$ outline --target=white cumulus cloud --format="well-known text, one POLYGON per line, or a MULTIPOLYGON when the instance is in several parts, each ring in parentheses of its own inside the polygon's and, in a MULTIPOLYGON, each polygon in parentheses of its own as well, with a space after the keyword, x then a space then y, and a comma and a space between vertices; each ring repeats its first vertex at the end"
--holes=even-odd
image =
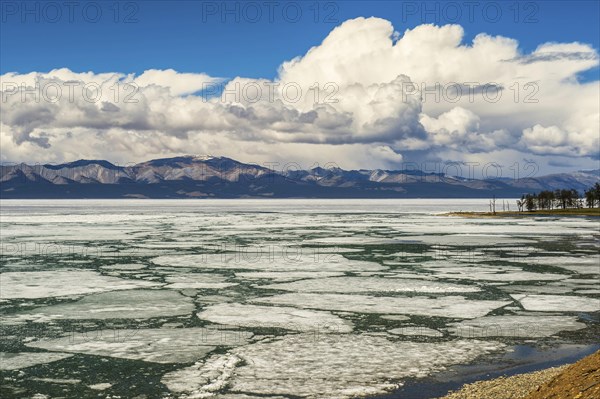
POLYGON ((577 75, 599 65, 597 50, 584 43, 541 43, 532 53, 522 53, 516 39, 482 33, 466 44, 461 25, 438 26, 426 24, 398 33, 390 22, 379 18, 357 18, 344 22, 306 53, 282 64, 274 81, 241 76, 226 80, 204 74, 151 69, 140 74, 77 72, 64 68, 47 72, 9 73, 0 76, 2 88, 1 130, 2 161, 60 161, 83 157, 138 161, 153 157, 192 152, 222 154, 245 161, 294 160, 308 162, 308 156, 337 163, 343 167, 392 167, 406 160, 456 158, 448 161, 488 158, 496 153, 504 163, 530 156, 578 157, 576 163, 586 166, 599 157, 599 111, 600 87, 597 81, 581 82, 577 75), (224 83, 224 93, 209 98, 200 94, 207 86, 224 83))

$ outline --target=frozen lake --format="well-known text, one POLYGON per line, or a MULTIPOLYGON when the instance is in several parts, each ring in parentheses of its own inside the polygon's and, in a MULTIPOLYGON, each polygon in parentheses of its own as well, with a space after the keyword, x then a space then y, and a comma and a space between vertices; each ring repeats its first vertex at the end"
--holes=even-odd
POLYGON ((396 391, 407 381, 448 372, 449 368, 505 357, 521 344, 548 347, 597 343, 600 329, 600 227, 598 219, 579 217, 554 217, 481 219, 440 216, 449 211, 487 211, 489 200, 272 200, 5 200, 0 202, 1 263, 0 288, 1 325, 0 360, 1 397, 80 397, 260 398, 339 398, 370 397, 396 391))

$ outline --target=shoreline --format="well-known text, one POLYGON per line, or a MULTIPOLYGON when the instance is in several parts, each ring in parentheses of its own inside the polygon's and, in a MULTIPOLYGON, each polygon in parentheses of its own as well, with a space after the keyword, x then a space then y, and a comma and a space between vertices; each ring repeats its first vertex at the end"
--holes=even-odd
MULTIPOLYGON (((584 343, 578 344, 564 343, 550 347, 540 347, 536 345, 515 345, 512 350, 490 360, 482 359, 476 363, 454 366, 443 372, 420 379, 409 380, 400 388, 387 394, 370 397, 372 399, 458 399, 454 397, 446 398, 444 397, 471 384, 500 380, 570 365, 600 350, 600 344, 584 343)), ((493 394, 486 396, 479 396, 479 398, 493 398, 493 394)))
POLYGON ((509 376, 503 376, 488 380, 483 380, 464 385, 459 389, 450 392, 446 395, 437 399, 460 399, 491 398, 498 399, 527 398, 530 393, 534 392, 557 376, 568 368, 570 364, 557 367, 553 367, 544 369, 537 371, 509 376))
POLYGON ((591 399, 600 397, 600 351, 595 352, 576 362, 558 367, 552 367, 533 372, 504 377, 503 376, 489 380, 483 380, 464 385, 459 389, 437 399, 476 399, 484 397, 499 399, 533 399, 566 398, 591 399))
POLYGON ((525 211, 521 212, 517 211, 499 211, 495 213, 491 212, 482 212, 468 211, 450 212, 442 214, 444 216, 456 216, 468 218, 501 218, 505 217, 522 218, 541 216, 577 216, 600 217, 600 208, 579 208, 577 209, 559 209, 547 210, 525 211))

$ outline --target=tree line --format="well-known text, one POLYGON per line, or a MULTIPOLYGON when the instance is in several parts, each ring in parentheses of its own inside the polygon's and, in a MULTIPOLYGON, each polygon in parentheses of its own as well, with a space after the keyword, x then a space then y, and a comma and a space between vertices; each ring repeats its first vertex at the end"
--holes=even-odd
POLYGON ((589 208, 600 207, 600 183, 597 183, 585 191, 582 198, 576 189, 558 189, 554 191, 549 190, 545 190, 538 193, 523 195, 520 200, 517 200, 517 205, 521 213, 525 208, 527 211, 559 209, 580 208, 584 208, 584 203, 589 208))

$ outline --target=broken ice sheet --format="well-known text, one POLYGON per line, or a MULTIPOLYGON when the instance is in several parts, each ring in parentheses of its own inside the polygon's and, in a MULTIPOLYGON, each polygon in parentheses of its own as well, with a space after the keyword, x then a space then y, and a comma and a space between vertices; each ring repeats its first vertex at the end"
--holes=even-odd
POLYGON ((565 264, 572 265, 594 265, 598 268, 600 268, 600 256, 594 256, 588 255, 590 256, 534 256, 526 258, 515 259, 514 262, 519 262, 550 265, 561 267, 565 264))
POLYGON ((105 390, 111 387, 113 385, 110 383, 98 383, 96 384, 88 385, 89 388, 95 390, 100 390, 98 391, 105 390))
POLYGON ((461 296, 448 296, 435 298, 419 297, 402 297, 398 296, 390 297, 358 295, 304 293, 289 293, 267 297, 263 297, 250 300, 254 303, 260 303, 292 306, 302 308, 343 311, 362 313, 405 314, 457 318, 474 318, 483 316, 495 309, 508 305, 511 301, 487 300, 469 300, 461 296))
POLYGON ((273 284, 258 286, 256 288, 279 290, 302 292, 337 292, 341 293, 366 292, 401 292, 424 293, 460 293, 477 292, 482 291, 478 287, 471 285, 464 285, 432 281, 410 279, 369 277, 335 277, 329 278, 304 280, 287 283, 273 284))
POLYGON ((510 293, 521 293, 544 294, 561 294, 570 293, 573 291, 572 288, 567 287, 553 286, 545 284, 541 285, 511 285, 499 286, 498 288, 503 291, 510 293))
POLYGON ((123 290, 146 287, 152 287, 162 285, 157 283, 139 280, 125 279, 101 275, 93 271, 83 270, 72 270, 62 269, 49 271, 15 272, 2 273, 0 280, 0 297, 4 299, 25 298, 29 299, 87 294, 108 291, 123 290))
POLYGON ((512 294, 511 295, 515 300, 519 301, 524 308, 529 311, 545 311, 568 312, 596 312, 600 311, 600 299, 578 296, 556 295, 512 294))
POLYGON ((596 255, 593 256, 538 256, 512 260, 514 262, 526 263, 530 265, 548 265, 557 267, 581 274, 593 274, 597 275, 600 274, 600 257, 596 255))
POLYGON ((381 394, 400 386, 405 378, 422 377, 445 368, 450 365, 470 361, 479 356, 504 349, 504 344, 484 342, 474 340, 437 343, 392 342, 384 338, 370 335, 315 336, 310 334, 299 334, 236 348, 224 355, 215 355, 192 366, 168 373, 161 380, 171 391, 189 398, 199 398, 219 393, 218 397, 245 398, 282 395, 289 395, 307 398, 345 398, 381 394))
POLYGON ((552 286, 564 287, 568 287, 574 290, 577 289, 600 289, 600 280, 596 279, 583 279, 571 278, 564 280, 548 284, 552 286))
POLYGON ((412 235, 416 233, 429 234, 434 230, 436 235, 443 234, 454 235, 458 237, 462 237, 463 241, 469 241, 470 237, 489 234, 490 236, 509 237, 514 236, 518 238, 544 237, 548 236, 555 240, 558 234, 570 235, 575 234, 581 234, 583 229, 590 231, 597 229, 593 221, 572 219, 552 220, 545 218, 538 220, 533 219, 521 220, 486 219, 482 218, 452 218, 446 221, 438 217, 421 217, 411 220, 407 217, 404 223, 393 226, 399 231, 412 235))
MULTIPOLYGON (((39 307, 28 311, 19 313, 13 317, 17 320, 32 320, 36 322, 45 322, 56 319, 142 319, 165 316, 188 315, 192 314, 194 307, 191 299, 173 291, 165 290, 126 290, 113 292, 88 295, 75 302, 39 307)), ((12 317, 8 317, 9 322, 12 317)))
POLYGON ((397 244, 403 241, 389 238, 366 236, 350 236, 344 237, 337 235, 339 236, 333 237, 316 238, 314 239, 306 240, 306 243, 315 244, 340 245, 357 245, 361 246, 368 245, 374 245, 397 244))
POLYGON ((198 317, 215 323, 227 325, 249 327, 273 327, 299 331, 321 333, 347 333, 353 330, 352 323, 330 313, 323 311, 306 310, 290 307, 246 305, 235 303, 211 305, 197 314, 198 317))
POLYGON ((202 358, 219 346, 224 346, 228 347, 247 344, 252 336, 249 332, 208 327, 201 328, 169 328, 147 329, 118 329, 98 330, 72 334, 59 338, 35 341, 26 344, 25 346, 53 351, 85 354, 160 363, 180 363, 193 362, 202 358))
MULTIPOLYGON (((405 206, 383 206, 361 200, 350 205, 336 203, 315 205, 298 202, 292 207, 288 201, 274 205, 258 201, 249 207, 247 202, 233 201, 224 207, 222 202, 203 202, 199 208, 198 202, 178 202, 177 206, 162 201, 158 206, 152 201, 135 202, 135 206, 111 201, 109 217, 97 216, 98 209, 89 210, 92 214, 86 215, 88 205, 65 206, 50 202, 47 210, 49 224, 45 225, 46 215, 22 215, 28 225, 20 227, 15 220, 10 221, 8 236, 19 237, 30 242, 47 241, 59 228, 59 234, 69 240, 69 245, 76 247, 75 252, 83 252, 85 247, 92 247, 96 250, 101 249, 104 259, 94 259, 94 264, 79 268, 88 270, 99 265, 104 279, 109 272, 122 278, 117 281, 139 282, 133 278, 159 279, 167 284, 184 284, 189 287, 198 284, 240 284, 208 296, 198 289, 165 290, 177 295, 165 299, 177 314, 180 309, 189 309, 189 298, 181 298, 180 293, 193 296, 195 308, 181 316, 173 318, 166 316, 169 306, 155 307, 158 297, 148 298, 145 305, 143 300, 116 300, 122 291, 111 291, 106 294, 87 292, 77 295, 89 295, 89 303, 104 298, 90 313, 109 315, 113 317, 150 317, 152 311, 164 320, 139 320, 140 324, 183 330, 211 321, 197 319, 193 315, 208 309, 212 305, 234 302, 244 305, 258 296, 263 296, 251 306, 266 307, 273 304, 280 308, 327 314, 354 323, 354 331, 344 334, 319 334, 333 339, 352 338, 357 334, 362 337, 342 345, 347 353, 336 354, 327 350, 333 345, 316 345, 312 348, 312 343, 304 345, 266 345, 283 338, 284 330, 277 330, 277 336, 262 336, 260 350, 252 344, 258 338, 253 338, 249 343, 255 356, 242 357, 242 347, 235 348, 235 353, 226 345, 220 346, 213 342, 200 340, 184 342, 183 352, 188 348, 195 349, 194 344, 217 348, 205 357, 193 359, 188 363, 153 367, 156 372, 150 374, 147 382, 136 380, 136 386, 151 392, 158 377, 157 373, 177 372, 197 362, 195 369, 189 368, 189 374, 179 379, 180 387, 176 393, 173 385, 173 396, 215 394, 216 398, 249 399, 284 397, 270 388, 286 390, 285 397, 304 396, 315 397, 360 396, 373 391, 380 392, 380 385, 402 383, 405 377, 392 375, 399 357, 406 373, 418 374, 421 367, 417 357, 421 355, 420 351, 428 352, 431 346, 422 346, 430 340, 439 342, 451 340, 444 338, 426 337, 419 339, 409 336, 391 335, 391 329, 400 328, 399 332, 409 333, 420 326, 433 329, 439 325, 439 331, 449 335, 440 326, 447 323, 458 323, 461 319, 475 317, 489 319, 501 307, 511 314, 519 316, 551 316, 552 325, 544 325, 543 334, 550 333, 559 328, 578 328, 583 321, 577 321, 574 314, 523 312, 518 302, 511 300, 508 294, 555 294, 572 295, 595 290, 593 283, 582 280, 570 281, 574 276, 569 270, 580 273, 595 273, 584 277, 591 280, 600 273, 600 265, 597 254, 597 248, 587 247, 587 254, 577 250, 570 255, 564 253, 575 247, 596 240, 597 223, 579 218, 552 220, 548 218, 517 220, 462 219, 443 217, 431 217, 424 215, 407 215, 405 206), (344 277, 339 281, 362 282, 360 289, 384 289, 380 279, 391 280, 397 277, 399 281, 386 282, 390 291, 370 291, 349 293, 354 289, 352 283, 343 293, 332 283, 330 292, 320 295, 302 289, 298 292, 289 291, 289 295, 276 295, 273 303, 261 302, 266 296, 279 293, 275 291, 258 290, 255 286, 309 279, 317 279, 309 285, 311 291, 315 286, 331 281, 333 277, 344 277), (395 292, 391 290, 408 279, 423 281, 426 285, 439 283, 476 287, 484 291, 478 293, 435 293, 395 292), (367 334, 390 341, 416 341, 413 353, 418 362, 407 362, 392 349, 388 359, 383 354, 381 364, 388 360, 385 366, 377 364, 379 355, 383 349, 373 350, 371 354, 368 349, 384 345, 366 344, 367 334), (308 251, 301 250, 303 259, 295 261, 292 256, 289 260, 280 255, 285 248, 289 255, 294 255, 294 246, 312 239, 329 239, 345 244, 338 247, 317 244, 308 251), (228 356, 239 358, 241 362, 232 366, 230 375, 222 371, 216 375, 203 379, 206 372, 228 369, 217 365, 226 365, 228 356), (400 211, 401 215, 389 215, 361 214, 343 215, 349 208, 370 212, 376 209, 383 212, 400 211), (274 258, 256 256, 256 248, 272 245, 279 249, 274 258), (511 261, 524 255, 530 258, 536 257, 545 258, 552 270, 548 274, 543 262, 532 263, 532 259, 524 259, 522 263, 511 261), (313 368, 305 377, 316 379, 317 389, 325 388, 323 392, 311 393, 302 390, 309 390, 313 381, 303 380, 302 373, 309 368, 313 368), (367 245, 367 239, 372 243, 383 243, 390 240, 402 241, 406 245, 380 246, 367 245), (55 206, 61 206, 65 213, 84 212, 76 217, 55 215, 55 206), (246 382, 257 388, 251 391, 239 389, 233 392, 234 380, 236 385, 246 382), (222 263, 219 255, 191 255, 206 252, 217 252, 229 251, 222 263), (159 256, 167 260, 164 266, 154 266, 150 260, 159 256), (330 374, 334 380, 331 389, 319 379, 330 374), (178 261, 170 264, 169 259, 178 259, 179 254, 189 261, 185 267, 178 261), (458 320, 430 320, 428 316, 458 317, 458 320), (140 209, 147 215, 128 219, 128 213, 139 213, 140 209), (459 271, 447 279, 435 273, 459 271), (297 351, 301 356, 294 359, 285 351, 297 351), (436 270, 422 269, 421 265, 435 267, 436 263, 432 259, 438 259, 436 270), (206 275, 210 273, 219 276, 210 279, 192 275, 206 275), (487 269, 481 270, 468 267, 472 261, 478 261, 475 266, 487 269), (257 381, 253 380, 252 370, 259 370, 257 381), (130 268, 125 264, 139 264, 141 269, 130 268), (362 250, 360 255, 351 253, 340 255, 344 252, 362 250), (270 213, 255 213, 255 206, 270 213), (334 358, 325 361, 321 371, 321 360, 328 357, 334 358), (526 272, 539 272, 539 275, 520 274, 526 272), (304 214, 299 216, 296 211, 299 206, 304 214), (484 301, 490 297, 500 301, 492 302, 484 301), (97 234, 93 231, 98 225, 102 225, 97 234), (227 259, 238 256, 237 263, 227 259), (354 389, 336 395, 345 388, 354 389), (320 208, 332 214, 321 214, 320 208), (107 242, 94 242, 107 237, 107 242), (60 224, 62 219, 71 221, 65 224, 60 224), (376 285, 365 282, 375 279, 376 285), (569 319, 555 319, 558 315, 569 319), (339 363, 332 366, 337 356, 339 363), (212 385, 217 390, 206 390, 212 385), (289 298, 281 302, 276 303, 278 299, 289 298), (536 265, 543 265, 538 270, 534 269, 536 265), (537 281, 536 277, 542 277, 544 281, 537 281), (124 273, 132 280, 125 280, 124 273), (467 278, 472 275, 480 280, 467 278), (359 279, 365 277, 374 277, 367 280, 359 279), (348 259, 360 257, 360 261, 348 259), (276 207, 280 213, 271 211, 276 207), (381 265, 382 260, 390 266, 381 265), (239 212, 230 212, 231 207, 239 212), (556 251, 547 251, 554 246, 556 251), (560 275, 555 280, 551 275, 560 275), (343 374, 337 377, 338 369, 343 374), (452 267, 463 268, 452 271, 452 267), (284 357, 280 364, 278 357, 284 357), (72 226, 77 229, 67 231, 72 226), (330 257, 326 253, 337 254, 330 257), (359 280, 349 280, 358 276, 359 280), (541 239, 548 241, 540 244, 541 239), (436 244, 435 248, 427 243, 436 244), (237 248, 241 254, 235 254, 237 248), (231 247, 223 248, 224 244, 231 247), (321 353, 316 352, 322 347, 321 353), (161 217, 147 217, 156 215, 161 217), (520 282, 513 282, 520 278, 520 282)), ((168 361, 169 353, 177 343, 170 342, 171 346, 157 344, 166 337, 155 335, 139 339, 140 343, 125 347, 118 341, 101 343, 104 348, 89 349, 90 355, 100 353, 141 358, 161 354, 160 361, 168 361)), ((10 314, 16 314, 34 308, 41 311, 52 310, 52 314, 68 317, 65 313, 86 317, 85 301, 72 297, 58 300, 48 299, 21 301, 6 300, 2 305, 10 305, 10 314), (62 309, 53 305, 45 309, 39 305, 43 302, 77 305, 77 308, 62 309)), ((61 267, 77 268, 65 262, 79 261, 63 256, 56 259, 56 265, 52 264, 54 258, 41 259, 12 257, 5 257, 5 267, 15 267, 9 271, 24 272, 24 267, 46 270, 50 264, 57 273, 61 267)), ((85 377, 82 372, 83 390, 87 384, 112 383, 116 390, 128 381, 107 380, 85 377)), ((61 319, 41 326, 53 329, 53 334, 46 334, 46 340, 63 330, 61 326, 70 323, 61 319)), ((84 328, 92 328, 105 321, 96 319, 88 322, 79 319, 77 324, 85 324, 84 328)), ((249 312, 231 317, 227 323, 234 323, 232 319, 236 317, 253 320, 258 312, 249 312)), ((267 314, 263 316, 271 319, 268 323, 287 319, 287 315, 267 314)), ((121 319, 119 325, 126 324, 130 330, 139 322, 121 319)), ((447 212, 449 204, 436 205, 439 212, 447 212)), ((575 335, 584 339, 590 336, 585 330, 575 335)), ((451 345, 449 341, 443 357, 450 356, 451 345)), ((106 366, 111 367, 116 359, 105 358, 106 366)), ((132 287, 132 289, 153 290, 157 287, 132 287)), ((232 325, 209 326, 232 329, 232 325)), ((175 358, 182 356, 175 348, 173 353, 175 358)), ((419 210, 423 202, 427 208, 428 201, 419 200, 419 210)), ((23 339, 35 344, 33 336, 23 339)), ((532 341, 539 341, 537 337, 523 337, 532 341)), ((105 338, 115 334, 111 331, 106 331, 105 338)), ((83 343, 76 335, 74 344, 83 343)), ((305 286, 307 283, 297 283, 292 287, 305 286)), ((20 336, 15 335, 10 341, 18 341, 20 336)), ((531 332, 523 328, 520 335, 531 332)), ((295 331, 290 330, 288 335, 298 335, 295 331)), ((256 333, 264 331, 247 327, 256 333)), ((95 287, 104 287, 101 280, 95 287)), ((87 356, 77 356, 84 362, 87 356)), ((520 326, 521 318, 513 323, 520 326)), ((4 221, 1 235, 6 231, 4 221)), ((484 321, 477 325, 486 331, 483 326, 484 321)), ((499 320, 495 319, 489 323, 497 324, 499 320)), ((88 341, 94 336, 91 331, 88 341)), ((75 285, 86 279, 80 279, 75 285)), ((594 323, 593 318, 587 324, 594 323)), ((493 341, 500 341, 492 336, 493 341)), ((163 382, 168 382, 165 375, 163 382)), ((15 331, 25 326, 19 326, 15 331)))
MULTIPOLYGON (((420 243, 430 245, 440 245, 462 247, 480 247, 500 245, 522 245, 526 243, 535 243, 536 241, 519 237, 502 234, 498 234, 498 230, 494 229, 493 234, 449 234, 441 235, 437 234, 433 235, 407 236, 403 236, 399 237, 402 242, 413 243, 420 243)), ((439 226, 433 225, 430 230, 439 233, 439 226)), ((481 228, 479 225, 477 228, 481 228)))
MULTIPOLYGON (((348 398, 381 394, 398 387, 404 379, 411 377, 423 377, 453 364, 467 363, 478 357, 504 348, 503 344, 473 340, 436 343, 393 342, 382 337, 349 334, 339 335, 322 335, 300 334, 287 336, 268 342, 262 342, 232 349, 229 353, 244 360, 244 365, 238 366, 231 376, 227 391, 250 394, 287 395, 311 398, 348 398)), ((197 388, 191 379, 190 388, 197 388)))
POLYGON ((388 332, 395 335, 414 336, 438 337, 443 337, 443 333, 437 330, 429 328, 422 326, 402 326, 402 327, 389 330, 388 332))
POLYGON ((176 289, 192 288, 193 289, 218 289, 230 287, 238 285, 238 283, 226 282, 227 277, 215 274, 205 273, 182 273, 180 274, 175 274, 165 277, 165 281, 169 283, 165 288, 176 289))
POLYGON ((49 363, 64 359, 74 355, 67 353, 30 352, 12 353, 0 352, 0 370, 12 370, 25 368, 41 364, 49 363))
POLYGON ((146 265, 140 264, 112 264, 114 265, 109 265, 101 266, 101 269, 110 270, 138 270, 143 269, 147 266, 146 265))
POLYGON ((586 328, 585 324, 577 321, 577 317, 569 316, 533 315, 517 315, 489 316, 463 321, 449 325, 449 331, 453 334, 463 337, 476 338, 503 337, 522 337, 539 338, 552 336, 562 331, 574 331, 586 328))
POLYGON ((309 278, 315 278, 336 277, 345 275, 341 272, 331 272, 309 271, 274 272, 265 271, 263 272, 241 272, 235 273, 236 278, 246 279, 251 280, 268 279, 282 282, 287 281, 291 281, 309 278))
POLYGON ((457 265, 448 265, 443 262, 424 262, 421 267, 434 273, 436 277, 470 280, 499 281, 513 282, 516 281, 549 281, 567 279, 568 275, 549 273, 540 273, 525 271, 516 267, 507 266, 475 265, 471 266, 457 265))
POLYGON ((238 364, 242 363, 242 359, 234 355, 215 355, 203 361, 198 362, 192 366, 165 374, 161 380, 171 392, 178 393, 184 398, 200 398, 209 397, 221 390, 228 384, 232 374, 238 364))
POLYGON ((209 254, 162 256, 152 259, 153 264, 171 267, 193 267, 201 269, 241 269, 265 271, 326 271, 330 272, 353 271, 373 271, 386 270, 387 268, 376 263, 367 261, 349 260, 338 254, 327 254, 319 256, 304 256, 284 258, 279 257, 271 258, 264 254, 224 253, 222 254, 209 254))

